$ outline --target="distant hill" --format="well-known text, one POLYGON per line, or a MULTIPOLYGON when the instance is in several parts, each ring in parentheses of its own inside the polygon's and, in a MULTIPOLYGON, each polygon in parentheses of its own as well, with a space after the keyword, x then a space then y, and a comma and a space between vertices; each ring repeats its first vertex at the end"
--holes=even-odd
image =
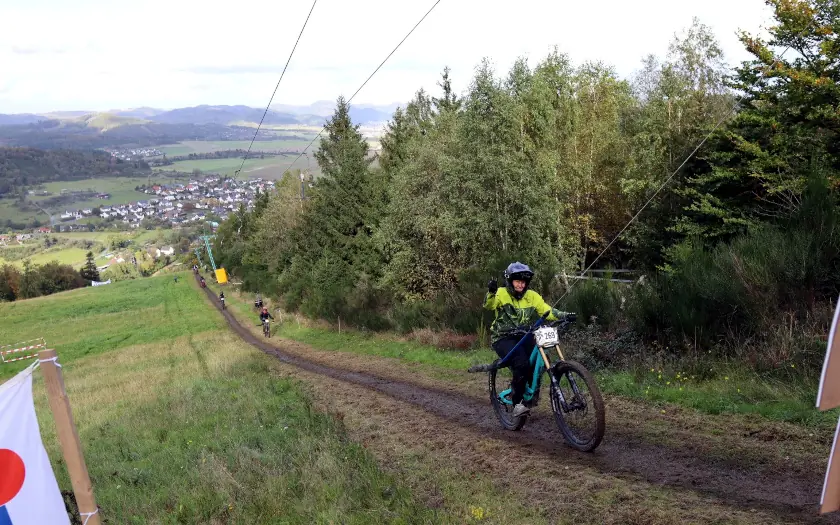
POLYGON ((113 110, 108 112, 118 116, 129 117, 144 119, 149 119, 149 118, 166 112, 167 110, 145 107, 142 107, 125 110, 113 110))
MULTIPOLYGON (((123 147, 142 147, 175 143, 185 140, 250 140, 254 134, 253 128, 230 126, 215 124, 168 124, 151 122, 105 114, 105 116, 88 116, 83 118, 60 120, 45 120, 24 125, 16 125, 0 126, 0 146, 24 146, 43 149, 93 149, 123 147)), ((265 139, 275 134, 267 132, 259 135, 258 140, 265 139)))
MULTIPOLYGON (((236 106, 219 106, 202 105, 194 107, 171 110, 148 118, 155 122, 173 124, 215 124, 228 125, 235 122, 251 122, 258 123, 263 115, 263 110, 240 105, 236 106)), ((298 120, 293 115, 276 112, 270 110, 263 121, 266 124, 299 124, 298 120)))
MULTIPOLYGON (((321 100, 308 105, 299 105, 277 104, 272 106, 273 110, 298 116, 315 117, 328 117, 333 114, 335 107, 335 101, 325 100, 321 100)), ((398 106, 406 106, 402 103, 394 103, 386 105, 356 104, 351 104, 351 117, 355 111, 358 115, 358 119, 363 119, 359 123, 377 122, 389 120, 398 106)), ((355 117, 353 121, 358 121, 355 117)))
POLYGON ((148 120, 117 115, 110 113, 93 113, 95 114, 86 115, 80 119, 83 122, 89 127, 96 128, 104 131, 126 125, 137 125, 150 123, 148 120))
POLYGON ((8 115, 0 114, 0 126, 13 125, 22 125, 31 124, 48 119, 44 116, 32 114, 14 114, 8 115))
MULTIPOLYGON (((122 110, 118 109, 105 112, 79 111, 61 111, 39 114, 0 114, 0 126, 14 126, 35 124, 42 121, 82 122, 93 128, 104 131, 123 126, 153 123, 166 124, 220 125, 225 126, 258 124, 263 116, 264 109, 240 105, 199 105, 199 106, 165 110, 148 107, 144 107, 122 110)), ((322 100, 309 105, 296 105, 278 104, 273 106, 265 116, 263 123, 269 125, 300 125, 321 126, 334 111, 335 101, 322 100)), ((371 105, 367 104, 351 105, 351 117, 355 123, 361 124, 382 123, 390 120, 398 104, 394 103, 387 105, 371 105)))
MULTIPOLYGON (((263 116, 265 110, 242 105, 201 105, 193 107, 164 110, 147 107, 105 112, 63 111, 41 114, 0 115, 0 146, 23 146, 44 149, 92 149, 129 146, 141 147, 175 143, 185 140, 250 140, 253 136, 254 128, 263 116)), ((334 102, 319 101, 306 106, 277 105, 266 114, 264 122, 265 126, 322 126, 334 110, 334 102)), ((382 106, 360 104, 351 106, 350 115, 355 123, 363 125, 381 124, 391 119, 397 104, 382 106)), ((269 140, 277 133, 267 129, 257 140, 269 140)))
POLYGON ((40 114, 44 117, 51 119, 56 119, 60 120, 65 119, 77 119, 96 112, 92 111, 55 111, 47 113, 40 114))

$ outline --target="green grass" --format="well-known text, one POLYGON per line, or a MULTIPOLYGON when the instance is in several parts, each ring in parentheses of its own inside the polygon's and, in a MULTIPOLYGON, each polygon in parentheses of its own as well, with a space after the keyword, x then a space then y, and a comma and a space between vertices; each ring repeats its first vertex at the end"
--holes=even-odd
MULTIPOLYGON (((184 274, 176 285, 171 276, 118 283, 9 304, 0 304, 4 343, 44 336, 57 351, 101 515, 111 523, 316 523, 433 522, 430 514, 391 476, 383 473, 363 447, 349 441, 341 423, 317 411, 295 382, 277 377, 278 362, 250 347, 227 330, 221 317, 210 309, 201 293, 184 274)), ((62 490, 71 489, 38 371, 34 387, 42 436, 62 490)), ((4 378, 12 374, 14 365, 2 365, 4 378)))
MULTIPOLYGON (((68 248, 55 251, 48 251, 37 254, 31 257, 30 260, 34 265, 42 265, 49 262, 57 261, 61 264, 68 264, 75 267, 81 266, 85 261, 88 250, 80 248, 68 248)), ((98 249, 93 249, 94 252, 98 252, 98 249)), ((22 263, 23 261, 16 261, 22 263)))
POLYGON ((101 245, 96 245, 88 249, 73 247, 66 247, 56 246, 46 249, 36 243, 32 243, 28 245, 23 245, 16 247, 8 247, 0 248, 0 264, 8 263, 14 265, 19 268, 23 268, 23 264, 26 259, 30 260, 33 265, 42 265, 51 262, 56 261, 61 264, 67 264, 77 268, 81 267, 86 260, 86 255, 89 250, 98 255, 102 250, 101 245), (21 257, 21 253, 15 254, 15 253, 30 246, 34 247, 37 251, 30 253, 25 257, 21 257))
MULTIPOLYGON (((297 156, 278 156, 263 158, 250 158, 242 165, 242 158, 211 159, 179 161, 167 166, 154 168, 158 170, 168 170, 172 169, 183 172, 191 172, 197 168, 204 173, 214 173, 224 175, 233 175, 243 165, 241 175, 245 177, 257 177, 273 179, 279 178, 292 164, 297 156)), ((300 159, 294 167, 305 168, 307 164, 305 159, 300 159)))
POLYGON ((96 231, 94 232, 75 232, 51 233, 50 236, 60 238, 74 240, 88 240, 96 242, 105 242, 107 238, 117 233, 118 232, 102 231, 96 231))
MULTIPOLYGON (((50 344, 61 350, 62 355, 72 359, 133 345, 150 343, 224 327, 224 323, 219 317, 208 314, 202 297, 192 291, 184 273, 177 284, 171 276, 160 280, 144 279, 62 293, 31 300, 0 304, 0 316, 5 344, 42 337, 50 344)), ((0 369, 0 376, 9 375, 8 369, 0 369)))
POLYGON ((837 411, 821 412, 815 408, 816 387, 796 380, 784 381, 759 376, 753 372, 732 369, 713 379, 695 380, 678 372, 667 374, 654 369, 643 373, 635 373, 624 371, 598 372, 598 380, 602 389, 606 392, 631 398, 670 403, 693 408, 709 414, 758 414, 769 420, 782 421, 830 431, 837 425, 837 411))
POLYGON ((17 208, 15 200, 9 199, 0 199, 0 221, 11 220, 16 223, 28 223, 33 219, 40 220, 42 223, 49 224, 49 217, 42 212, 36 210, 34 211, 31 210, 23 211, 17 208))
MULTIPOLYGON (((206 153, 218 151, 241 149, 247 150, 251 141, 184 141, 176 144, 160 146, 157 148, 168 156, 187 155, 191 153, 206 153)), ((298 150, 307 146, 317 132, 315 129, 315 133, 302 133, 298 131, 282 134, 300 136, 300 140, 283 140, 255 141, 252 150, 257 151, 279 151, 298 150)))

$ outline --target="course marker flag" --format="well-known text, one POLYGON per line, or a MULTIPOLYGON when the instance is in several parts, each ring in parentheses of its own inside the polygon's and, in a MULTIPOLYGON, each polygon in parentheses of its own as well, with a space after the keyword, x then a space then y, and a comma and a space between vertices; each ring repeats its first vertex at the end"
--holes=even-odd
POLYGON ((42 441, 36 416, 32 391, 32 375, 34 364, 0 386, 0 525, 69 525, 70 521, 61 494, 42 441))

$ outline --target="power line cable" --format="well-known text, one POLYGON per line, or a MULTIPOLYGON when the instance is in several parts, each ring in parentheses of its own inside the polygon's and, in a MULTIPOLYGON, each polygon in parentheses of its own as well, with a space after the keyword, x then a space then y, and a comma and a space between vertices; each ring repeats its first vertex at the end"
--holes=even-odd
POLYGON ((234 177, 235 179, 242 169, 255 140, 257 136, 279 86, 284 76, 288 66, 294 54, 303 33, 307 25, 311 15, 318 0, 313 0, 312 5, 300 31, 292 50, 291 51, 280 77, 276 85, 262 117, 260 121, 246 153, 239 168, 234 172, 234 177))
MULTIPOLYGON (((739 105, 746 96, 747 91, 744 91, 735 101, 730 109, 715 125, 672 173, 664 181, 644 204, 628 222, 598 255, 577 277, 583 277, 618 239, 639 216, 660 192, 687 163, 717 130, 737 109, 739 105)), ((554 303, 554 307, 568 295, 580 279, 573 282, 567 289, 565 293, 554 303)), ((792 48, 789 45, 779 56, 779 61, 792 48)))
MULTIPOLYGON (((348 105, 352 101, 371 79, 382 67, 399 48, 436 7, 442 0, 437 0, 431 7, 403 38, 368 77, 347 101, 348 105)), ((286 171, 290 171, 292 167, 318 139, 326 128, 326 123, 312 140, 286 169, 286 171)))

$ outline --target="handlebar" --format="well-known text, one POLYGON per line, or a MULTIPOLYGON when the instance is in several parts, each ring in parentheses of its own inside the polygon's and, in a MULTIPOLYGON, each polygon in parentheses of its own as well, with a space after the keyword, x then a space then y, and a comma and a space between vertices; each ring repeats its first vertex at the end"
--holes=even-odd
MULTIPOLYGON (((544 323, 551 311, 549 310, 535 322, 533 326, 525 327, 521 327, 502 333, 506 336, 513 335, 521 335, 522 337, 503 359, 498 359, 491 364, 479 365, 471 366, 468 370, 469 373, 485 372, 497 369, 506 366, 509 360, 514 353, 525 340, 527 335, 535 330, 544 323)), ((562 326, 567 326, 576 320, 576 314, 570 313, 562 318, 548 323, 551 327, 562 326)))
POLYGON ((503 333, 504 336, 517 335, 524 336, 536 330, 541 325, 545 325, 551 327, 565 327, 575 322, 576 320, 576 314, 570 313, 565 316, 561 319, 547 322, 544 322, 550 312, 550 311, 545 314, 536 322, 532 325, 527 325, 521 326, 503 333))

